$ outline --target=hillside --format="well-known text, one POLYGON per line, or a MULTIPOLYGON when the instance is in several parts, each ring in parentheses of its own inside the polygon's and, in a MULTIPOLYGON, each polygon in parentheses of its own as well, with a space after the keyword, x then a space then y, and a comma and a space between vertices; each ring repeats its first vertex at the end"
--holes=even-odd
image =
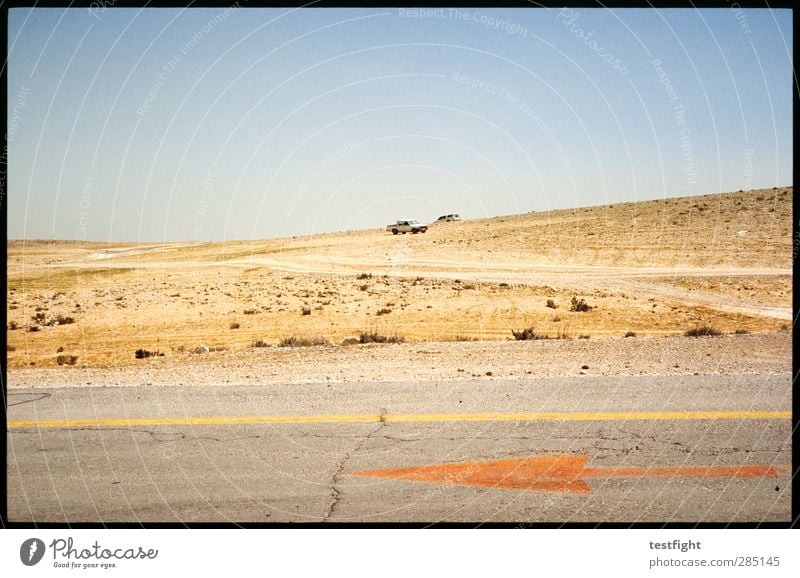
POLYGON ((510 340, 513 330, 531 327, 543 337, 592 338, 681 334, 694 326, 711 325, 723 332, 776 332, 791 324, 792 188, 781 188, 508 216, 433 225, 427 234, 394 236, 380 229, 261 241, 134 245, 48 241, 11 241, 8 245, 8 359, 10 368, 52 366, 58 363, 106 367, 153 363, 191 362, 198 345, 231 353, 270 349, 287 337, 326 340, 334 345, 367 331, 413 341, 510 340), (140 360, 133 355, 138 348, 165 354, 140 360), (573 297, 592 307, 586 311, 570 311, 573 297))

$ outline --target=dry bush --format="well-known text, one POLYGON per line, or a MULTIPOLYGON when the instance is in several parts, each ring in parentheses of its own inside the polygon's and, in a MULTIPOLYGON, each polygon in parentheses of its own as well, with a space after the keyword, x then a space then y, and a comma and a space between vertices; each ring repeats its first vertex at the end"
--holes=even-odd
POLYGON ((555 303, 553 299, 548 299, 546 303, 546 305, 548 308, 555 309, 557 308, 557 304, 555 303))
POLYGON ((267 342, 266 341, 262 339, 257 339, 252 345, 252 347, 257 348, 262 348, 267 347, 269 346, 267 342))
POLYGON ((691 337, 712 336, 720 336, 724 334, 715 328, 711 326, 701 326, 699 327, 691 328, 685 332, 685 336, 691 337))
POLYGON ((392 310, 387 308, 381 308, 377 313, 378 316, 384 315, 388 314, 392 312, 392 310))
POLYGON ((625 338, 634 337, 638 336, 637 335, 634 331, 627 331, 624 335, 625 338))
POLYGON ((230 329, 232 330, 239 329, 240 327, 240 323, 238 322, 231 322, 229 326, 230 329))
POLYGON ((528 340, 535 340, 548 339, 548 335, 544 334, 537 333, 533 327, 523 329, 519 330, 511 330, 513 337, 514 335, 515 340, 519 340, 523 341, 528 340))
POLYGON ((355 277, 359 280, 373 279, 372 278, 372 274, 368 273, 362 273, 355 277))
POLYGON ((361 332, 359 335, 359 343, 363 344, 370 343, 404 343, 404 338, 398 335, 386 336, 373 331, 374 332, 361 332))
POLYGON ((325 338, 320 336, 309 338, 292 336, 282 339, 278 344, 279 347, 302 347, 323 346, 327 346, 331 343, 325 338))
POLYGON ((150 357, 162 357, 166 354, 158 351, 149 351, 141 348, 135 351, 135 355, 136 359, 144 359, 150 357))
POLYGON ((59 314, 53 317, 47 318, 45 311, 41 311, 34 314, 31 319, 37 324, 50 327, 58 325, 63 325, 75 323, 75 318, 59 314))
POLYGON ((583 298, 579 299, 575 297, 572 297, 570 307, 570 311, 575 312, 586 312, 592 309, 593 307, 587 304, 583 298))
POLYGON ((303 316, 310 315, 311 315, 311 308, 307 307, 302 307, 301 311, 303 316))
POLYGON ((73 365, 77 362, 78 356, 72 355, 58 355, 56 358, 56 362, 58 366, 65 365, 73 365))

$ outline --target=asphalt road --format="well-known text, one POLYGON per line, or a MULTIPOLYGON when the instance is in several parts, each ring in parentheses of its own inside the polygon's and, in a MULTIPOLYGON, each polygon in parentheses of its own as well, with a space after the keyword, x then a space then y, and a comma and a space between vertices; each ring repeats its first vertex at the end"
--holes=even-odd
POLYGON ((518 524, 553 522, 785 522, 790 520, 791 375, 771 375, 519 379, 454 382, 329 384, 278 386, 160 387, 75 387, 8 391, 8 520, 41 523, 114 522, 268 522, 508 522, 518 524), (560 485, 565 471, 535 473, 541 488, 520 473, 525 459, 558 456, 588 460, 583 491, 568 491, 560 485), (451 463, 449 478, 434 472, 432 481, 406 474, 373 474, 377 470, 431 466, 451 463), (757 473, 737 478, 729 466, 747 466, 757 473), (501 487, 512 476, 518 487, 501 487))

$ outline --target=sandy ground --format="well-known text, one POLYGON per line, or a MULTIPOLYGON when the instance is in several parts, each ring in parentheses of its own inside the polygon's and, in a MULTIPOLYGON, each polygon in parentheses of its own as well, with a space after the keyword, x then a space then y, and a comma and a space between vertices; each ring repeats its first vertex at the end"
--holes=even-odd
MULTIPOLYGON (((792 290, 791 187, 436 224, 426 234, 394 236, 382 229, 272 240, 217 243, 106 244, 50 241, 12 241, 8 243, 7 350, 11 386, 42 374, 49 382, 97 382, 93 369, 115 382, 141 382, 139 375, 172 371, 180 377, 184 367, 232 370, 232 379, 346 380, 355 375, 381 381, 410 373, 426 379, 446 379, 460 368, 466 375, 573 372, 586 358, 592 372, 603 368, 602 358, 624 351, 633 357, 613 371, 639 373, 644 362, 665 371, 717 371, 707 364, 705 349, 730 348, 744 357, 767 342, 789 360, 792 290), (400 338, 406 344, 342 346, 365 333, 400 338), (728 336, 698 340, 681 337, 688 329, 709 325, 728 336), (275 347, 289 337, 332 344, 305 350, 275 347), (515 343, 511 330, 530 328, 547 340, 515 343), (571 311, 573 298, 591 307, 585 311, 571 311), (136 350, 152 352, 154 356, 137 360, 136 350), (536 363, 525 358, 542 354, 546 358, 536 363)), ((225 376, 216 374, 208 380, 218 382, 225 376)), ((169 382, 165 372, 156 382, 169 382)))

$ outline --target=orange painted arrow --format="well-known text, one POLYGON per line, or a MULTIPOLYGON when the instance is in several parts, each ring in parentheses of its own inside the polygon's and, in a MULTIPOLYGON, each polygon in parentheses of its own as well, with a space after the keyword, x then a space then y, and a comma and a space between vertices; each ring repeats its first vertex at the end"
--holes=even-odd
POLYGON ((508 489, 553 492, 588 493, 592 490, 582 478, 641 477, 723 477, 746 478, 775 478, 789 473, 789 466, 688 466, 665 468, 622 467, 618 468, 595 468, 585 467, 590 457, 586 455, 561 455, 478 462, 447 464, 355 472, 353 475, 369 477, 394 478, 412 481, 479 486, 508 489))

